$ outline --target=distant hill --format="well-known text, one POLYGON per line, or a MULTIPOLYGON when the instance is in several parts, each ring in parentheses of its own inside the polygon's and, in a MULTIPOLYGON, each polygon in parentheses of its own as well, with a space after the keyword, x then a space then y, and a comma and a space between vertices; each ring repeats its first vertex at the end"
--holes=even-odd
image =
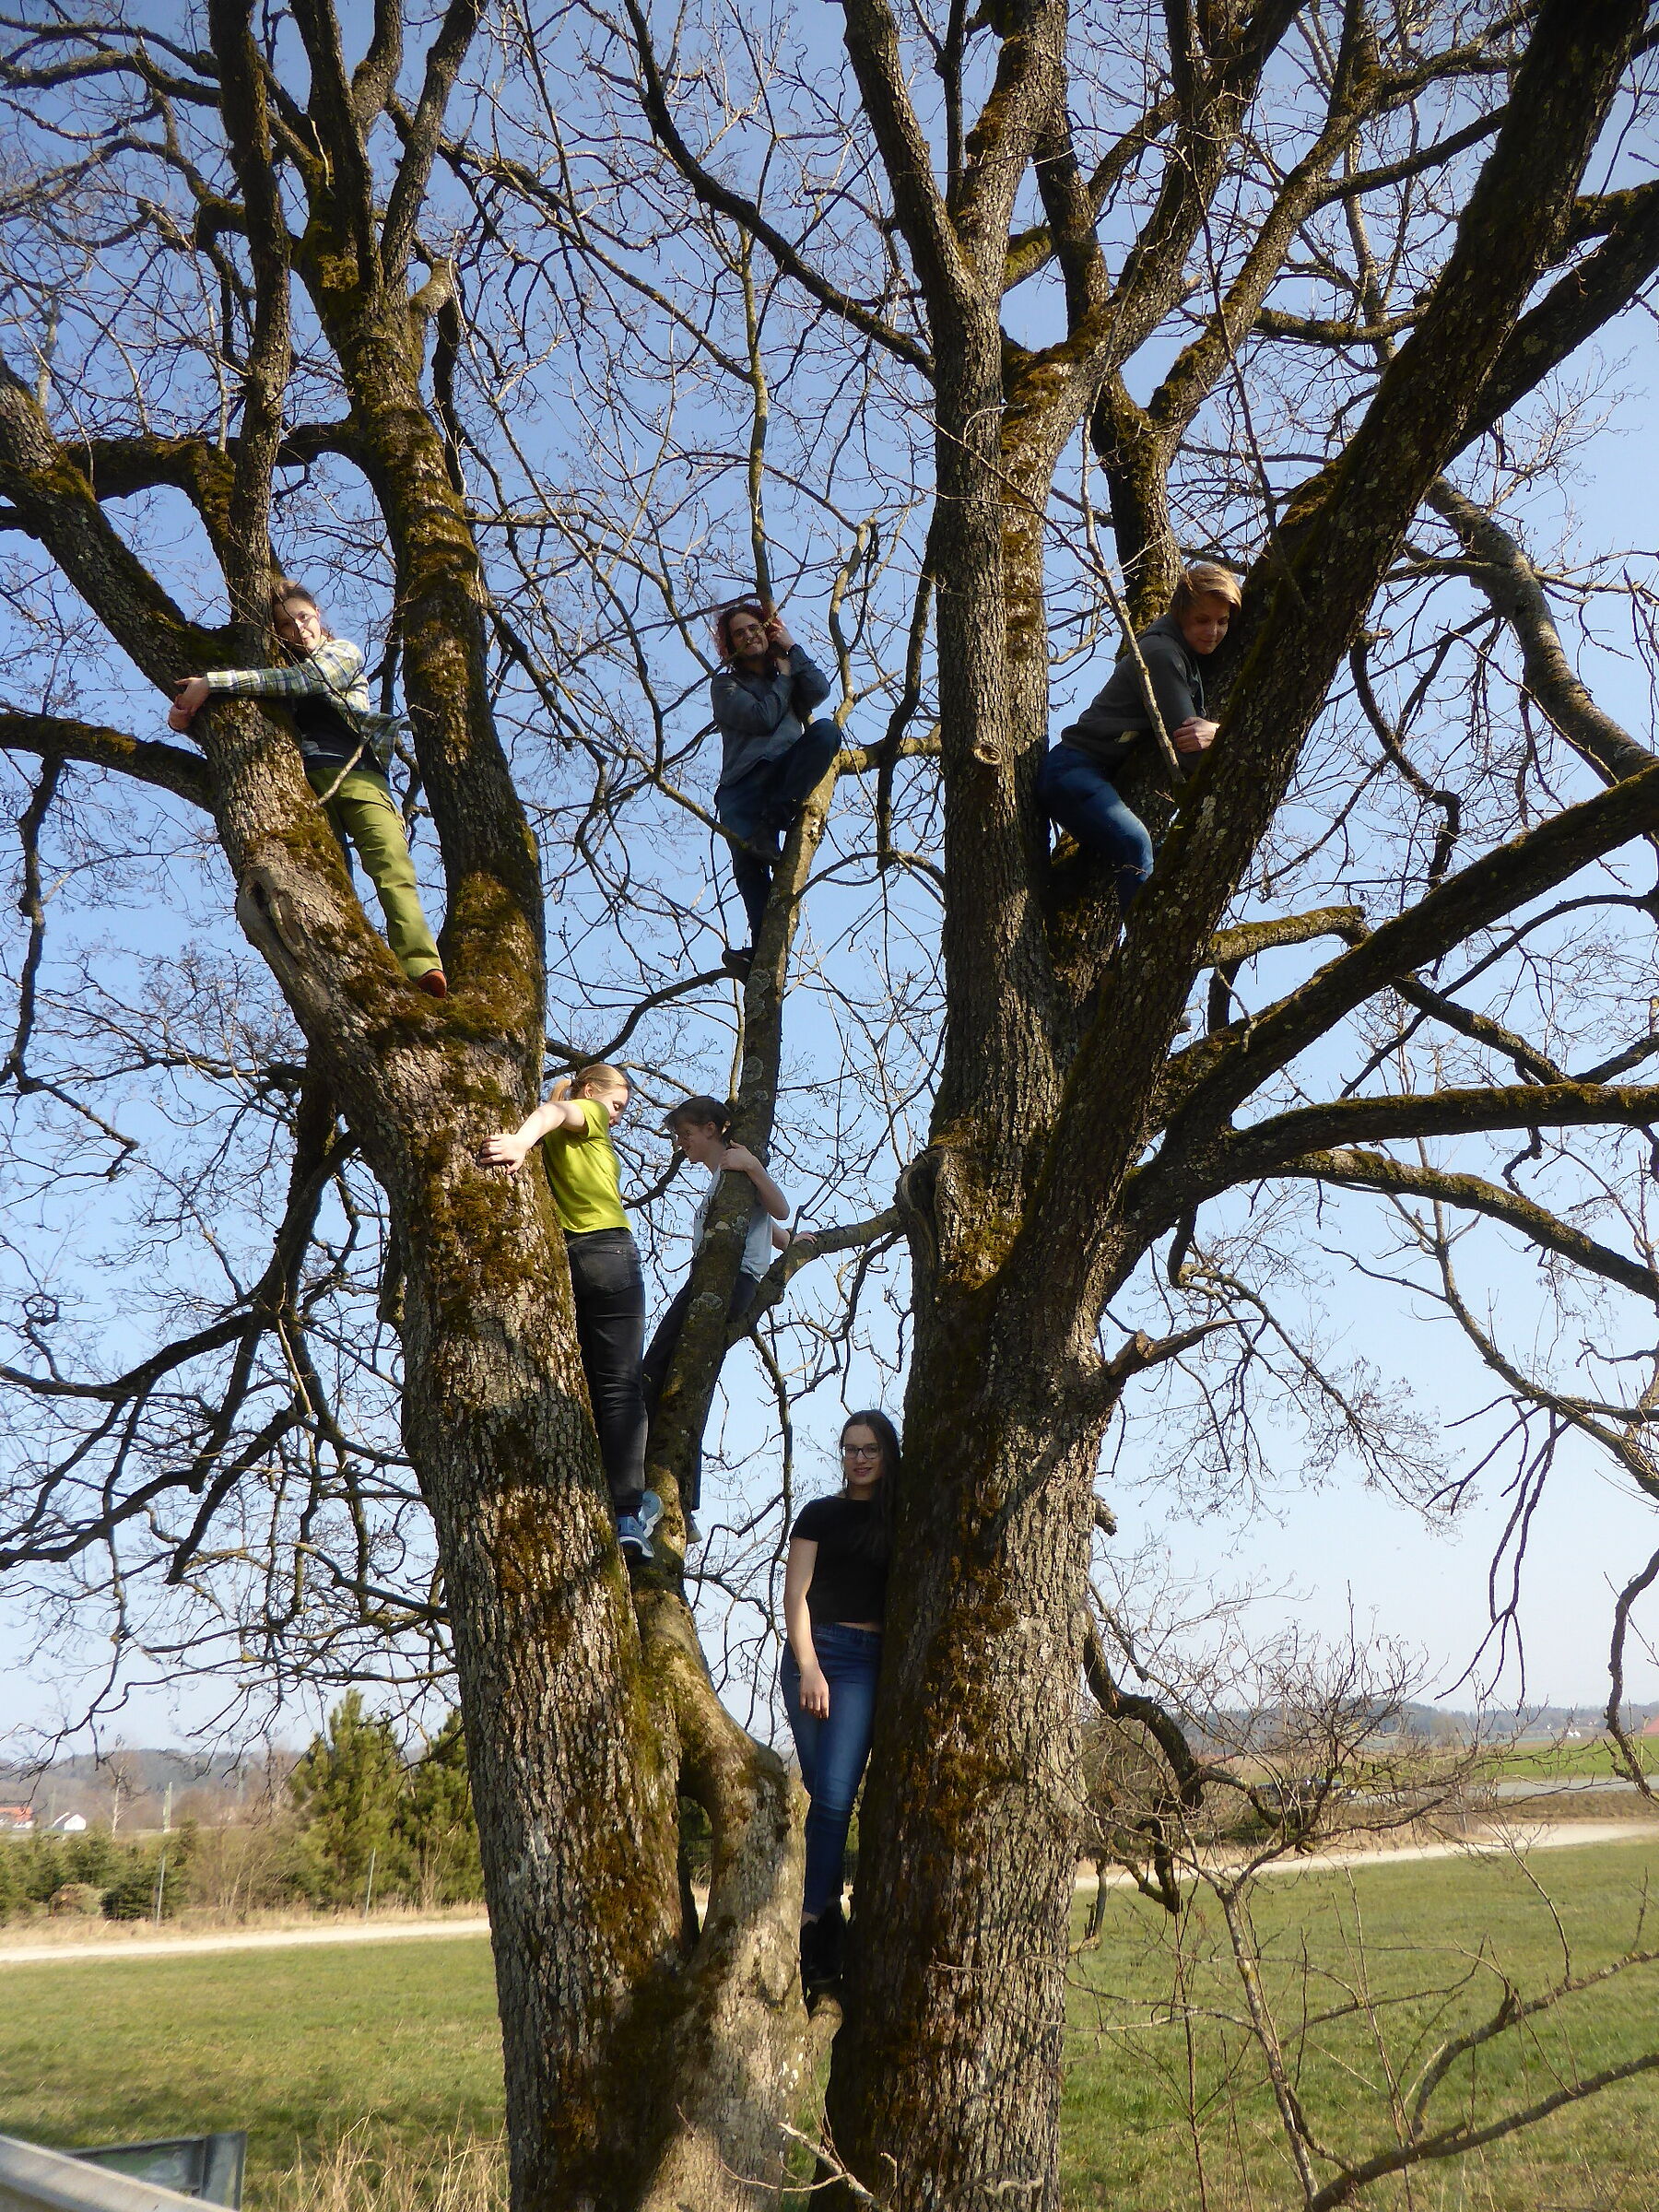
POLYGON ((293 1763, 294 1753, 258 1747, 243 1754, 157 1747, 122 1748, 100 1758, 88 1752, 55 1759, 43 1769, 0 1759, 0 1803, 32 1806, 41 1826, 67 1813, 80 1813, 89 1820, 142 1828, 159 1826, 169 1807, 168 1792, 171 1790, 171 1818, 217 1818, 239 1805, 256 1801, 279 1785, 293 1763))

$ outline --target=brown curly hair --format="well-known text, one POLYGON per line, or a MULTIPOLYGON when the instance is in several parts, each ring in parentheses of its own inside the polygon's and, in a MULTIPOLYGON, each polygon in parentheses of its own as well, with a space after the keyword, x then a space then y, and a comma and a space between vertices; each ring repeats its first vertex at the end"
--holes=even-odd
POLYGON ((735 602, 720 610, 714 621, 713 635, 718 655, 723 662, 729 662, 735 658, 730 639, 730 623, 739 613, 747 613, 764 625, 771 620, 775 611, 769 603, 758 598, 746 598, 735 602))

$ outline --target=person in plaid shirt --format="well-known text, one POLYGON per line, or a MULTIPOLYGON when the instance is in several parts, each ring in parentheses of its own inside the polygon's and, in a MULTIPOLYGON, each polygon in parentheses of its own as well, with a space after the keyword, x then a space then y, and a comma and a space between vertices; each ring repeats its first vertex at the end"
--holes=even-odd
POLYGON ((177 682, 169 724, 182 732, 214 694, 274 698, 284 703, 294 722, 307 778, 324 807, 349 866, 349 849, 354 846, 376 888, 385 919, 388 943, 410 981, 437 999, 448 994, 437 947, 423 912, 402 819, 375 745, 388 720, 372 712, 359 646, 328 631, 312 594, 295 583, 283 582, 273 591, 273 622, 278 637, 295 657, 288 666, 218 671, 177 682))

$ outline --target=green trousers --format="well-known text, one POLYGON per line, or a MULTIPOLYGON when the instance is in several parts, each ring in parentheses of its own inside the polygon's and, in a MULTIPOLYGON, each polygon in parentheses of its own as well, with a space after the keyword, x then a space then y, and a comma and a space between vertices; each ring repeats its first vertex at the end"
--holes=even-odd
MULTIPOLYGON (((346 774, 324 809, 350 868, 349 850, 354 847, 376 889, 384 917, 389 947, 411 982, 441 966, 441 959, 423 911, 400 812, 383 778, 360 768, 352 768, 346 774)), ((325 763, 306 762, 306 774, 319 796, 339 779, 339 770, 325 763)))

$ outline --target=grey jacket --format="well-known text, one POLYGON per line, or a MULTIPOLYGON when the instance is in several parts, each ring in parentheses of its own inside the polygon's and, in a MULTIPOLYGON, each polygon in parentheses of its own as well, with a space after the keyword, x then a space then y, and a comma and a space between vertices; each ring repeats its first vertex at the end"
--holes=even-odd
POLYGON ((712 678, 712 714, 723 739, 723 761, 718 787, 732 785, 758 765, 782 759, 803 735, 808 716, 830 695, 830 681, 798 644, 791 648, 787 668, 770 665, 764 674, 752 677, 735 666, 720 668, 712 678))
MULTIPOLYGON (((1107 772, 1121 765, 1151 728, 1137 668, 1126 650, 1108 682, 1077 721, 1061 731, 1058 742, 1081 751, 1107 772)), ((1136 639, 1167 734, 1190 718, 1206 716, 1202 663, 1183 637, 1177 618, 1171 614, 1158 618, 1136 639)))

